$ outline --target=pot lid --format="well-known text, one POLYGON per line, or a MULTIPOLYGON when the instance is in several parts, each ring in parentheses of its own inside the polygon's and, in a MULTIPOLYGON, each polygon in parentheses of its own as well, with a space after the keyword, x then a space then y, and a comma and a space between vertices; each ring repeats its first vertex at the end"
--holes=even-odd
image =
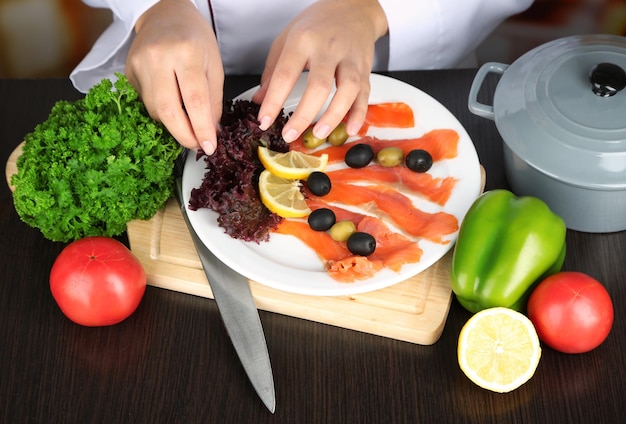
POLYGON ((626 37, 606 35, 588 35, 562 38, 542 45, 523 55, 505 70, 497 86, 493 101, 496 125, 508 147, 524 161, 542 173, 569 184, 596 189, 617 189, 626 187, 626 37))

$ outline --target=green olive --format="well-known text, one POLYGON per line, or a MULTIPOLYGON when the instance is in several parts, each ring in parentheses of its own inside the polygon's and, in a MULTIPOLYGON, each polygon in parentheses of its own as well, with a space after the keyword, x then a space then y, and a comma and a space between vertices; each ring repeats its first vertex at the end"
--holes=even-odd
POLYGON ((351 221, 347 220, 343 220, 336 223, 330 228, 329 233, 333 240, 340 242, 345 241, 349 238, 351 234, 353 234, 356 230, 355 224, 351 221))
POLYGON ((318 147, 322 145, 322 144, 326 142, 326 139, 321 139, 314 136, 312 128, 308 128, 304 133, 302 137, 303 137, 303 143, 306 148, 313 149, 318 147))
POLYGON ((377 155, 377 162, 381 165, 385 167, 394 167, 400 165, 403 161, 404 155, 402 149, 395 147, 385 147, 380 150, 377 155))
POLYGON ((341 122, 328 136, 328 141, 331 145, 335 146, 339 146, 345 143, 348 138, 348 134, 347 132, 345 123, 341 122))

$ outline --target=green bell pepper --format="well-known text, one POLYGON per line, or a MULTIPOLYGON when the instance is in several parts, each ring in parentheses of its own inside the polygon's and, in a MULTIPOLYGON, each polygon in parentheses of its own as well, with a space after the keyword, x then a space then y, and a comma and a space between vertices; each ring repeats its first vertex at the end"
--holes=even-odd
POLYGON ((547 276, 560 271, 565 257, 565 247, 566 227, 562 218, 552 212, 542 200, 530 196, 518 197, 507 190, 499 189, 484 193, 472 205, 463 220, 453 254, 451 273, 451 285, 457 299, 464 308, 474 313, 487 308, 499 306, 512 308, 519 311, 525 309, 528 298, 535 284, 547 276))

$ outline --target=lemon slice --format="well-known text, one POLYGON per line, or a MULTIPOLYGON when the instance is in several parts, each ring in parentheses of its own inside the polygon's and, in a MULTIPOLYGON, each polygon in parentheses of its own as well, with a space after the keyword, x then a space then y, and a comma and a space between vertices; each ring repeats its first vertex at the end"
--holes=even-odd
POLYGON ((306 179, 313 171, 324 171, 328 162, 328 155, 324 154, 317 156, 295 151, 291 151, 284 153, 276 152, 259 145, 258 152, 258 156, 265 169, 269 171, 276 176, 288 179, 306 179))
POLYGON ((259 191, 262 202, 270 211, 284 218, 294 218, 307 216, 311 211, 307 205, 303 196, 300 190, 301 184, 299 180, 290 179, 279 177, 267 170, 261 172, 259 179, 259 191))
POLYGON ((537 333, 531 321, 523 314, 508 308, 496 307, 479 311, 469 319, 461 330, 458 343, 458 359, 460 367, 467 377, 479 386, 495 392, 504 393, 514 390, 529 380, 534 374, 540 360, 541 350, 537 333))

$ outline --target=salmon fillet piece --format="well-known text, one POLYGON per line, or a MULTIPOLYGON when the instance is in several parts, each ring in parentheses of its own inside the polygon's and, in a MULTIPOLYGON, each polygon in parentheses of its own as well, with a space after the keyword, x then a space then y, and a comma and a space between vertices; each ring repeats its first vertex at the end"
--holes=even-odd
POLYGON ((436 243, 446 244, 450 242, 442 238, 445 236, 451 234, 458 230, 458 221, 454 215, 441 211, 433 213, 422 211, 414 206, 411 199, 391 187, 382 185, 357 185, 345 183, 338 183, 333 185, 329 193, 325 195, 322 199, 309 193, 309 197, 327 202, 358 206, 367 210, 385 215, 390 219, 400 228, 410 235, 423 238, 436 243))
POLYGON ((431 155, 434 161, 449 159, 456 157, 458 153, 458 147, 459 135, 455 130, 449 129, 435 129, 418 138, 402 139, 396 139, 390 140, 367 136, 340 146, 330 146, 322 149, 316 150, 305 147, 301 138, 294 141, 290 144, 290 150, 294 150, 318 156, 325 153, 329 155, 328 163, 333 163, 344 162, 346 153, 354 144, 363 143, 370 145, 374 151, 375 154, 383 148, 392 146, 400 148, 406 156, 411 150, 420 149, 428 151, 431 155))
POLYGON ((413 193, 420 195, 442 206, 446 204, 458 179, 452 177, 436 178, 427 173, 417 173, 403 166, 390 167, 386 167, 379 165, 370 165, 360 169, 350 168, 345 168, 333 171, 326 172, 332 184, 365 181, 372 183, 380 183, 395 184, 404 187, 413 193))

